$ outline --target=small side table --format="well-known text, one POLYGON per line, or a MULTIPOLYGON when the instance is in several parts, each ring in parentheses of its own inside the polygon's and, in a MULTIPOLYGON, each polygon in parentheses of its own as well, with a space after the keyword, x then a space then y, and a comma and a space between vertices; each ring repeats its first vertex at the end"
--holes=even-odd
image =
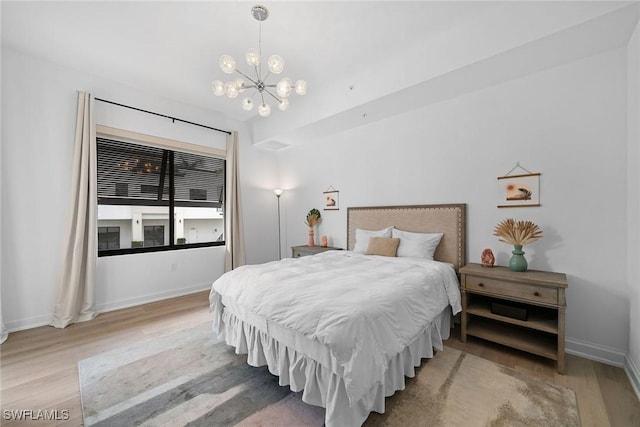
POLYGON ((460 269, 461 279, 462 312, 461 319, 461 341, 466 342, 467 335, 473 336, 555 360, 557 364, 557 371, 562 375, 565 370, 565 321, 567 277, 562 273, 530 270, 526 272, 514 272, 504 267, 485 268, 478 264, 468 264, 460 269), (495 304, 500 304, 508 309, 515 306, 524 311, 526 319, 519 319, 494 311, 495 304))
POLYGON ((330 250, 342 250, 341 248, 333 247, 312 246, 304 245, 298 246, 292 246, 292 257, 295 258, 304 256, 313 255, 330 250))

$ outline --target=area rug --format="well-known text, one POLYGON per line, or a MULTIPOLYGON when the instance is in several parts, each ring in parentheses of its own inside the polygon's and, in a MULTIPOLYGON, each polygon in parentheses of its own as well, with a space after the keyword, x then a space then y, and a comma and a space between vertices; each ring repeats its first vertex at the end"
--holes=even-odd
MULTIPOLYGON (((111 351, 78 362, 84 426, 322 426, 324 422, 324 409, 301 402, 301 393, 292 393, 287 386, 279 386, 277 377, 271 375, 265 367, 256 368, 246 365, 246 356, 235 354, 232 348, 214 338, 209 324, 111 351)), ((533 378, 469 354, 446 347, 431 360, 425 360, 414 378, 407 379, 406 389, 387 399, 385 414, 372 413, 364 424, 371 426, 580 426, 575 391, 533 378)))

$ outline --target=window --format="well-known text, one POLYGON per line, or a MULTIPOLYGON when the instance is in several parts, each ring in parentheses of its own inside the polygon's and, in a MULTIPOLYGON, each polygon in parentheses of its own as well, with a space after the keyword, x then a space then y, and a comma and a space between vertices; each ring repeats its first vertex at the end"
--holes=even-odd
POLYGON ((116 249, 120 249, 120 227, 108 227, 110 226, 102 227, 98 226, 98 250, 116 249))
POLYGON ((164 232, 164 226, 160 225, 161 226, 144 226, 144 247, 161 246, 165 245, 164 232))
POLYGON ((103 138, 97 138, 97 160, 99 256, 177 249, 206 246, 224 245, 224 220, 223 215, 225 171, 225 159, 103 138))

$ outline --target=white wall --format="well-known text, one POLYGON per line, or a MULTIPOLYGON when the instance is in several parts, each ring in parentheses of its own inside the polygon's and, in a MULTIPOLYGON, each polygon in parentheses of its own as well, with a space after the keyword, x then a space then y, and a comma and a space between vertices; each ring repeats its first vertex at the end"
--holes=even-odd
MULTIPOLYGON (((56 282, 68 207, 76 110, 76 90, 86 90, 98 97, 220 128, 239 131, 242 204, 245 209, 247 260, 254 263, 272 260, 277 257, 277 241, 275 201, 271 192, 276 176, 274 154, 253 148, 250 134, 240 124, 225 120, 214 113, 141 92, 106 79, 76 71, 71 68, 40 60, 27 54, 3 48, 2 53, 2 237, 2 295, 4 320, 10 330, 14 330, 49 323, 54 302, 56 282), (274 210, 263 208, 273 201, 274 210)), ((223 272, 223 247, 215 247, 148 254, 98 258, 97 308, 101 310, 112 309, 206 288, 223 272)), ((224 146, 224 135, 198 128, 96 102, 96 122, 102 124, 209 146, 224 146)), ((203 82, 203 90, 210 91, 209 82, 203 82)))
POLYGON ((629 331, 629 305, 626 286, 626 109, 626 51, 618 49, 504 83, 380 121, 358 127, 317 141, 310 141, 280 152, 279 166, 286 220, 286 247, 305 243, 307 230, 303 223, 304 217, 310 208, 321 206, 322 193, 331 185, 340 191, 340 211, 324 211, 318 235, 327 234, 336 246, 346 247, 346 207, 351 206, 451 203, 468 203, 468 261, 479 262, 482 249, 489 247, 496 253, 498 265, 507 265, 511 248, 492 235, 495 224, 506 217, 532 220, 544 228, 544 238, 524 248, 531 268, 565 272, 569 279, 567 321, 568 348, 621 365, 627 352, 629 331), (541 207, 497 209, 497 178, 509 171, 517 162, 534 172, 541 172, 541 207))
POLYGON ((640 171, 640 111, 640 23, 636 27, 627 47, 628 120, 627 125, 628 155, 627 166, 628 186, 627 190, 628 204, 627 216, 628 238, 627 252, 628 274, 628 287, 630 306, 629 356, 626 369, 640 399, 640 257, 640 171))

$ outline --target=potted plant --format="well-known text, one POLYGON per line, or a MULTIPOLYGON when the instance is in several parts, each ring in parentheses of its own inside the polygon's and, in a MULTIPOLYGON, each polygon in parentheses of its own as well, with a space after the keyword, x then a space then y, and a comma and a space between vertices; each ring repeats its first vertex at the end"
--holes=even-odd
POLYGON ((511 244, 515 246, 509 263, 509 267, 512 271, 523 272, 527 270, 528 264, 524 256, 525 252, 522 251, 522 247, 537 240, 542 237, 542 230, 534 223, 530 221, 517 221, 512 218, 504 220, 497 224, 494 230, 494 235, 499 237, 500 241, 511 244))
POLYGON ((314 237, 314 227, 321 222, 321 215, 319 209, 314 208, 309 211, 306 217, 305 224, 309 227, 309 231, 308 246, 315 246, 314 237))
POLYGON ((186 238, 182 237, 178 238, 177 237, 176 243, 179 244, 186 244, 186 238))

